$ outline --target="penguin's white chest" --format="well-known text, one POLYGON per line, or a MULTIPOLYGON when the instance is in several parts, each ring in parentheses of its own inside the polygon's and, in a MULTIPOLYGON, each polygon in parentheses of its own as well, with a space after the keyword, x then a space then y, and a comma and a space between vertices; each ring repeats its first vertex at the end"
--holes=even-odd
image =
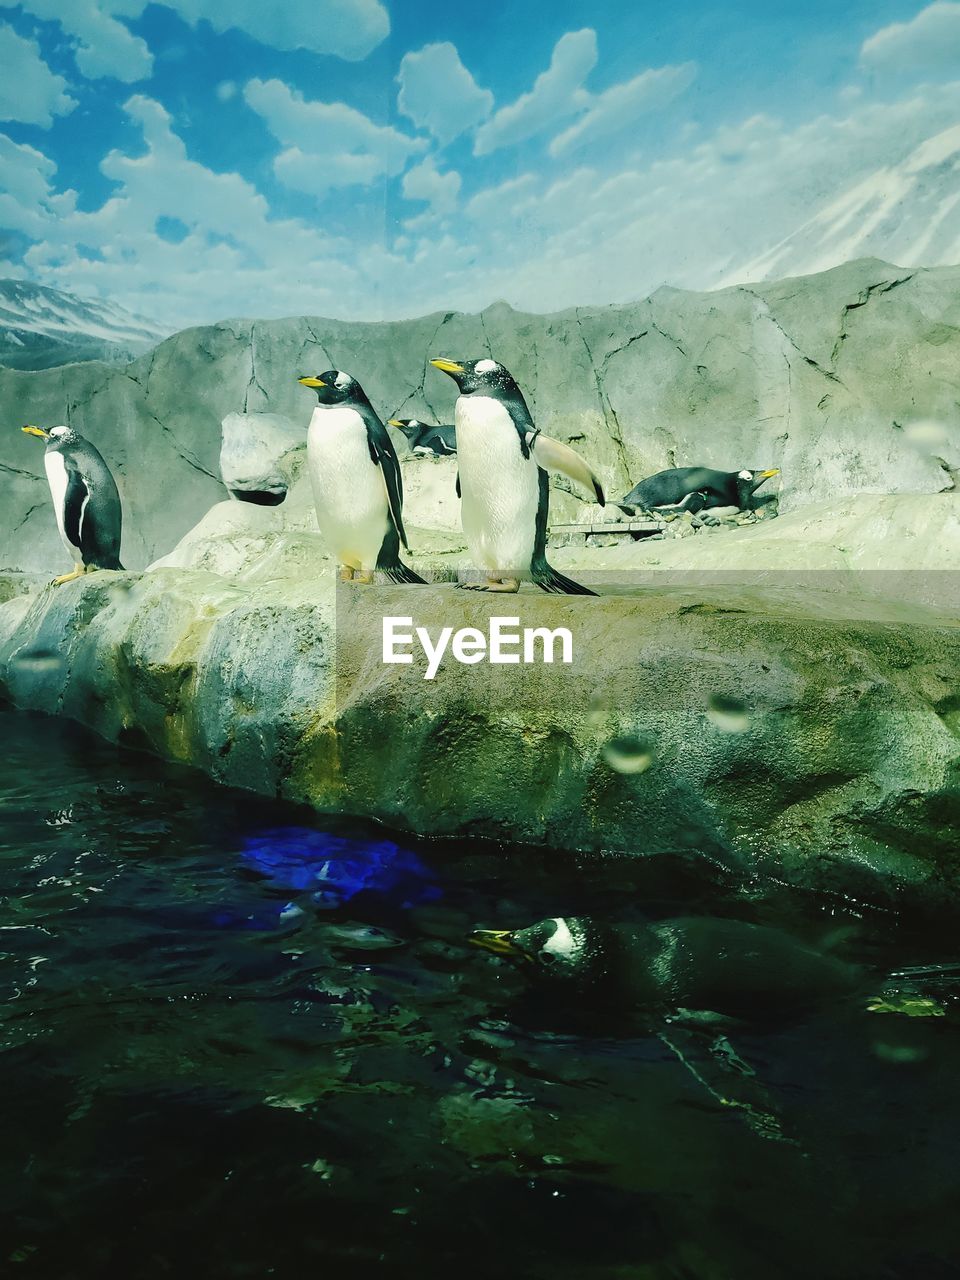
POLYGON ((388 502, 383 474, 371 457, 365 423, 355 410, 346 406, 318 407, 313 414, 308 431, 307 460, 313 491, 319 528, 339 561, 353 568, 368 570, 375 567, 388 525, 388 502))
POLYGON ((67 469, 62 455, 55 451, 47 451, 44 456, 44 465, 52 498, 57 525, 63 543, 74 559, 79 564, 82 558, 79 548, 70 543, 65 534, 64 521, 65 506, 68 483, 67 469))
POLYGON ((518 432, 506 408, 495 398, 474 395, 458 397, 455 415, 458 463, 462 497, 462 523, 476 567, 514 576, 529 573, 534 549, 539 490, 538 468, 532 456, 524 459, 518 432))

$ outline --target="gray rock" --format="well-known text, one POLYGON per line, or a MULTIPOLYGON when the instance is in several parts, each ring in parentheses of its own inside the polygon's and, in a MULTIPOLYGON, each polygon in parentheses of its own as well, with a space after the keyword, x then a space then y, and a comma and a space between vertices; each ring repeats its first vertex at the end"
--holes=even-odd
MULTIPOLYGON (((6 424, 69 422, 97 443, 117 475, 126 511, 123 562, 136 568, 167 553, 223 493, 219 480, 220 421, 230 413, 279 413, 305 431, 315 400, 295 379, 306 368, 343 367, 359 377, 382 417, 415 415, 430 421, 451 421, 455 388, 425 363, 431 355, 494 353, 517 375, 541 428, 583 452, 612 494, 625 493, 636 479, 668 466, 696 463, 727 469, 758 465, 782 468, 781 511, 858 492, 932 493, 952 487, 960 459, 956 369, 960 366, 959 268, 906 271, 868 259, 803 279, 699 294, 663 289, 646 301, 620 306, 579 308, 552 315, 523 315, 500 303, 476 316, 445 312, 405 322, 362 324, 307 318, 271 321, 235 321, 184 331, 122 369, 89 363, 29 374, 0 369, 0 402, 6 424), (934 436, 912 431, 917 422, 934 425, 934 436)), ((42 459, 27 439, 9 429, 0 439, 0 462, 6 499, 0 507, 0 566, 53 572, 65 566, 42 480, 42 459)), ((552 508, 556 520, 576 519, 585 499, 557 485, 552 508)), ((409 495, 409 524, 429 528, 433 515, 409 495)))
POLYGON ((523 592, 508 605, 524 626, 569 626, 575 638, 575 664, 504 667, 444 665, 431 683, 420 666, 386 666, 380 662, 381 618, 408 614, 433 631, 450 624, 486 627, 505 603, 444 588, 343 588, 335 594, 331 575, 229 581, 203 570, 159 569, 145 575, 101 572, 62 587, 13 596, 0 606, 0 687, 17 705, 71 715, 102 733, 199 766, 217 780, 438 835, 471 833, 567 848, 642 854, 682 849, 814 887, 942 901, 960 889, 960 874, 951 829, 960 815, 960 626, 934 613, 792 586, 671 584, 584 600, 523 592), (652 763, 645 772, 623 771, 606 744, 631 734, 649 741, 652 763), (741 699, 748 711, 741 733, 710 717, 712 697, 741 699))
POLYGON ((305 447, 305 433, 301 425, 280 414, 266 413, 229 413, 221 423, 222 440, 219 463, 221 479, 233 496, 269 505, 283 501, 292 478, 291 452, 305 447))

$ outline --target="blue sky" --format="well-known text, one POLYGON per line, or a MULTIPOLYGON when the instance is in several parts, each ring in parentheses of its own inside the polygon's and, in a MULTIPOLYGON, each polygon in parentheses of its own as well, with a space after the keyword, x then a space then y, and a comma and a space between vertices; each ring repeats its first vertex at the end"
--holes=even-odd
POLYGON ((498 298, 532 310, 641 297, 664 283, 697 289, 878 250, 931 262, 960 259, 960 169, 960 3, 943 0, 924 6, 899 0, 655 4, 609 0, 443 5, 375 0, 162 0, 0 0, 0 238, 9 274, 113 300, 173 327, 240 315, 322 314, 356 319, 411 315, 444 308, 478 309, 498 298))

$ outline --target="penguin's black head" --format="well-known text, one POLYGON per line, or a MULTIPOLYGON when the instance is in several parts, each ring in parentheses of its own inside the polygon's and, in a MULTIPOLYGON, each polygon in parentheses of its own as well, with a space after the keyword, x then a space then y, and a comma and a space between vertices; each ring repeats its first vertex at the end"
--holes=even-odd
POLYGON ((47 431, 37 426, 25 425, 21 429, 24 433, 32 435, 42 439, 46 442, 47 451, 57 451, 71 444, 75 444, 79 439, 77 433, 67 426, 63 425, 56 426, 47 431))
POLYGON ((430 363, 443 372, 447 373, 457 384, 462 395, 477 394, 498 398, 519 394, 519 389, 513 377, 503 365, 489 357, 476 360, 467 360, 459 361, 443 358, 432 359, 430 363))
POLYGON ((520 960, 533 965, 541 972, 553 978, 569 978, 579 974, 588 957, 588 935, 585 921, 574 917, 547 918, 521 930, 476 930, 470 936, 471 943, 492 953, 520 960))
POLYGON ((399 429, 405 436, 410 437, 414 436, 420 429, 422 425, 416 418, 405 419, 392 418, 388 420, 388 425, 399 429))
POLYGON ((739 505, 743 507, 753 492, 763 484, 765 480, 779 474, 779 468, 760 470, 743 469, 737 473, 737 489, 739 505))
POLYGON ((301 376, 297 379, 300 384, 315 390, 320 404, 327 406, 356 403, 366 403, 367 399, 361 386, 351 375, 338 370, 329 370, 319 375, 313 376, 301 376))

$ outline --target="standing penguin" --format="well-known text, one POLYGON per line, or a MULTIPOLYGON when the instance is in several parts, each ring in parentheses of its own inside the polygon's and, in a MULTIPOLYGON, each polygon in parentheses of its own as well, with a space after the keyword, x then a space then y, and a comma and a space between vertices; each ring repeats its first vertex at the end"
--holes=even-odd
POLYGON ((68 426, 60 425, 47 430, 27 424, 21 431, 46 441, 44 462, 60 536, 76 563, 75 570, 52 580, 56 586, 96 569, 123 570, 119 555, 121 542, 122 510, 117 485, 103 457, 95 446, 68 426))
POLYGON ((308 428, 307 458, 320 530, 341 564, 340 578, 345 581, 372 582, 374 569, 380 569, 393 583, 424 583, 422 579, 399 560, 400 542, 409 551, 402 520, 402 481, 396 452, 387 432, 357 380, 342 371, 331 370, 317 376, 300 376, 299 383, 316 391, 318 403, 308 428))
POLYGON ((439 357, 430 362, 457 382, 460 393, 456 403, 455 418, 463 528, 477 566, 487 571, 486 583, 461 585, 493 592, 517 592, 521 577, 529 577, 546 592, 591 595, 595 593, 557 572, 548 563, 545 555, 549 500, 548 468, 560 470, 591 490, 600 506, 605 502, 602 486, 585 462, 570 447, 542 435, 535 426, 518 385, 504 366, 491 358, 459 361, 439 357))

